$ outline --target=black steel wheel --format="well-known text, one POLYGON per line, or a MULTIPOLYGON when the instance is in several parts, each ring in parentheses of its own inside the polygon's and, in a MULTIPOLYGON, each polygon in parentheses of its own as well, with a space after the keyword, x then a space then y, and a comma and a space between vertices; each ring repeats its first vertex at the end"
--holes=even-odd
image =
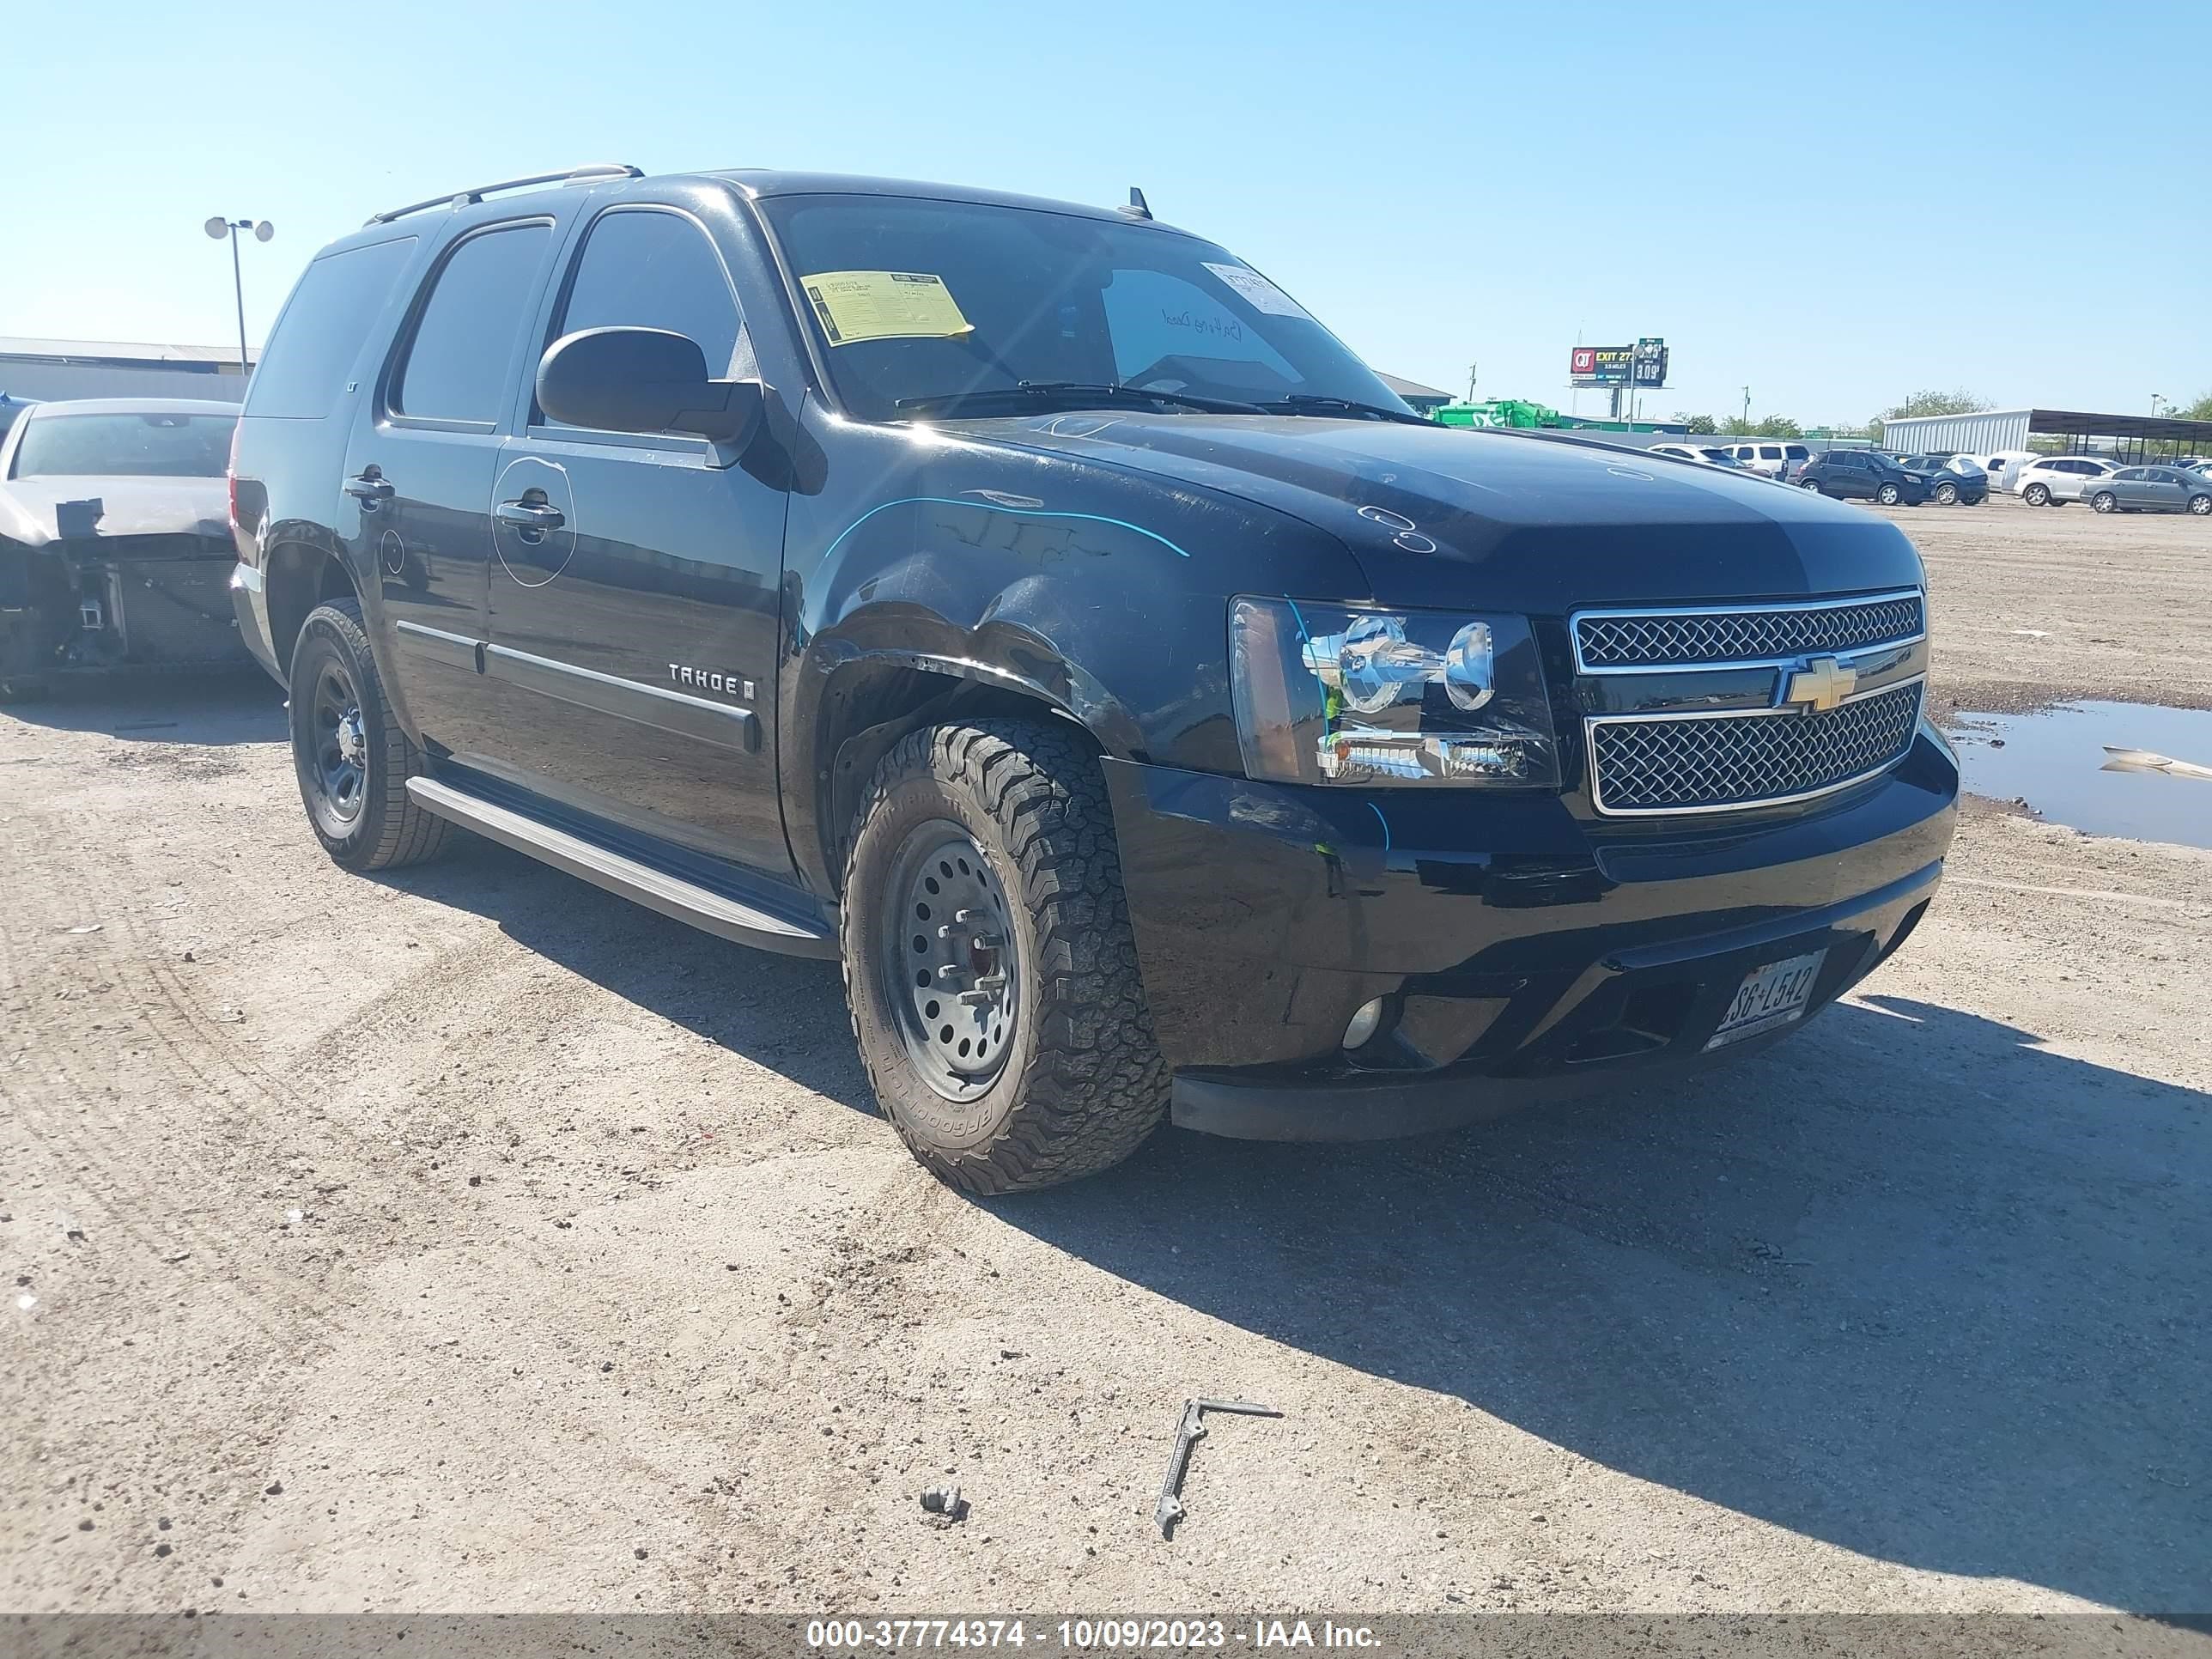
POLYGON ((348 599, 319 605, 305 621, 290 664, 290 723, 295 774, 311 827, 331 858, 347 868, 367 872, 422 861, 442 850, 447 823, 421 808, 406 792, 407 780, 427 770, 422 755, 392 718, 356 600, 348 599))
POLYGON ((844 981, 860 1054, 885 1114, 915 1158, 942 1179, 969 1193, 998 1194, 1047 1187, 1108 1169, 1136 1149, 1165 1115, 1170 1083, 1143 995, 1102 767, 1081 734, 1030 720, 988 718, 913 732, 881 762, 853 836, 840 906, 844 981))
POLYGON ((949 1101, 963 1103, 984 1093, 1004 1070, 1008 1053, 1007 1024, 1018 1020, 1024 975, 1020 947, 1012 927, 1003 884, 975 836, 949 819, 928 819, 913 827, 896 852, 884 895, 898 902, 883 906, 876 922, 882 988, 911 1064, 923 1081, 949 1101))

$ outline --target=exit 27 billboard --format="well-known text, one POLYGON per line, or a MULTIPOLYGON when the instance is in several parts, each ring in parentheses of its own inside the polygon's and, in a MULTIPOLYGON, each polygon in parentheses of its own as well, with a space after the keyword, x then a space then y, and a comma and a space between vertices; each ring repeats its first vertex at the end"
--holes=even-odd
POLYGON ((1634 384, 1638 387, 1658 387, 1665 386, 1668 370, 1668 352, 1662 338, 1644 338, 1632 346, 1576 346, 1571 353, 1571 384, 1578 386, 1607 386, 1634 384))

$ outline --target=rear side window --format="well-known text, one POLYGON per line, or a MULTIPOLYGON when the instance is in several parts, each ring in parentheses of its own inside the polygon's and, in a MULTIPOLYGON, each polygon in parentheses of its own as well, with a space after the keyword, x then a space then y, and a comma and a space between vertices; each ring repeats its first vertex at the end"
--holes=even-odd
POLYGON ((550 225, 535 222, 477 233, 459 242, 438 270, 392 389, 393 411, 418 418, 492 423, 505 407, 513 351, 550 239, 550 225))
POLYGON ((1796 444, 1785 445, 1785 454, 1789 459, 1806 459, 1809 453, 1806 447, 1796 444))
POLYGON ((384 309, 416 248, 416 238, 408 236, 326 254, 312 262, 291 295, 252 378, 245 408, 249 416, 298 419, 322 418, 331 410, 370 328, 384 309))

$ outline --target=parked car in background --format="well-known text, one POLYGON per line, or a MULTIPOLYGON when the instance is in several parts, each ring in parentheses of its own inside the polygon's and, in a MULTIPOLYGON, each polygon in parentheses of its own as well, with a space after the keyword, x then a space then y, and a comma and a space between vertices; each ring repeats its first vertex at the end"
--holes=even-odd
POLYGON ((228 586, 234 562, 224 472, 240 406, 223 403, 151 398, 53 401, 25 408, 0 443, 0 699, 38 696, 55 676, 125 667, 166 667, 249 661, 237 629, 228 586))
POLYGON ((1796 483, 1803 489, 1838 498, 1875 500, 1885 505, 1921 505, 1935 498, 1935 484, 1928 472, 1904 468, 1892 458, 1877 451, 1832 450, 1809 460, 1796 475, 1796 483))
POLYGON ((2212 477, 2186 468, 2172 466, 2141 466, 2123 468, 2090 484, 2087 499, 2098 513, 2145 511, 2188 512, 2197 516, 2212 516, 2212 477))
POLYGON ((2021 470, 2043 457, 2032 451, 2014 450, 1966 457, 1979 465, 1990 477, 1991 490, 2011 490, 2021 470))
POLYGON ((1810 448, 1801 441, 1741 441, 1729 447, 1729 453, 1741 465, 1771 477, 1784 478, 1811 458, 1810 448))
POLYGON ((1718 446, 1668 442, 1650 446, 1647 453, 1717 466, 1741 474, 1750 471, 1728 448, 1718 446))
POLYGON ((1979 505, 1986 501, 1989 490, 1988 474, 1972 458, 1909 455, 1893 458, 1905 471, 1926 472, 1932 481, 1933 499, 1939 505, 1979 505))
POLYGON ((2014 473, 2011 488, 2030 506, 2061 505, 2081 499, 2089 484, 2118 470, 2115 463, 2088 456, 2039 457, 2014 473))

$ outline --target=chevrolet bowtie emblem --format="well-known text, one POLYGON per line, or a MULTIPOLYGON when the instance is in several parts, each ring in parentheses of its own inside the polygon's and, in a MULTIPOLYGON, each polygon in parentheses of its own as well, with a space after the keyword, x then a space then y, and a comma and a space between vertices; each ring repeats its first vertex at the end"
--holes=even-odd
POLYGON ((1851 695, 1856 685, 1856 670, 1829 654, 1806 659, 1803 665, 1788 675, 1782 702, 1784 705, 1800 706, 1815 713, 1831 711, 1851 695))

